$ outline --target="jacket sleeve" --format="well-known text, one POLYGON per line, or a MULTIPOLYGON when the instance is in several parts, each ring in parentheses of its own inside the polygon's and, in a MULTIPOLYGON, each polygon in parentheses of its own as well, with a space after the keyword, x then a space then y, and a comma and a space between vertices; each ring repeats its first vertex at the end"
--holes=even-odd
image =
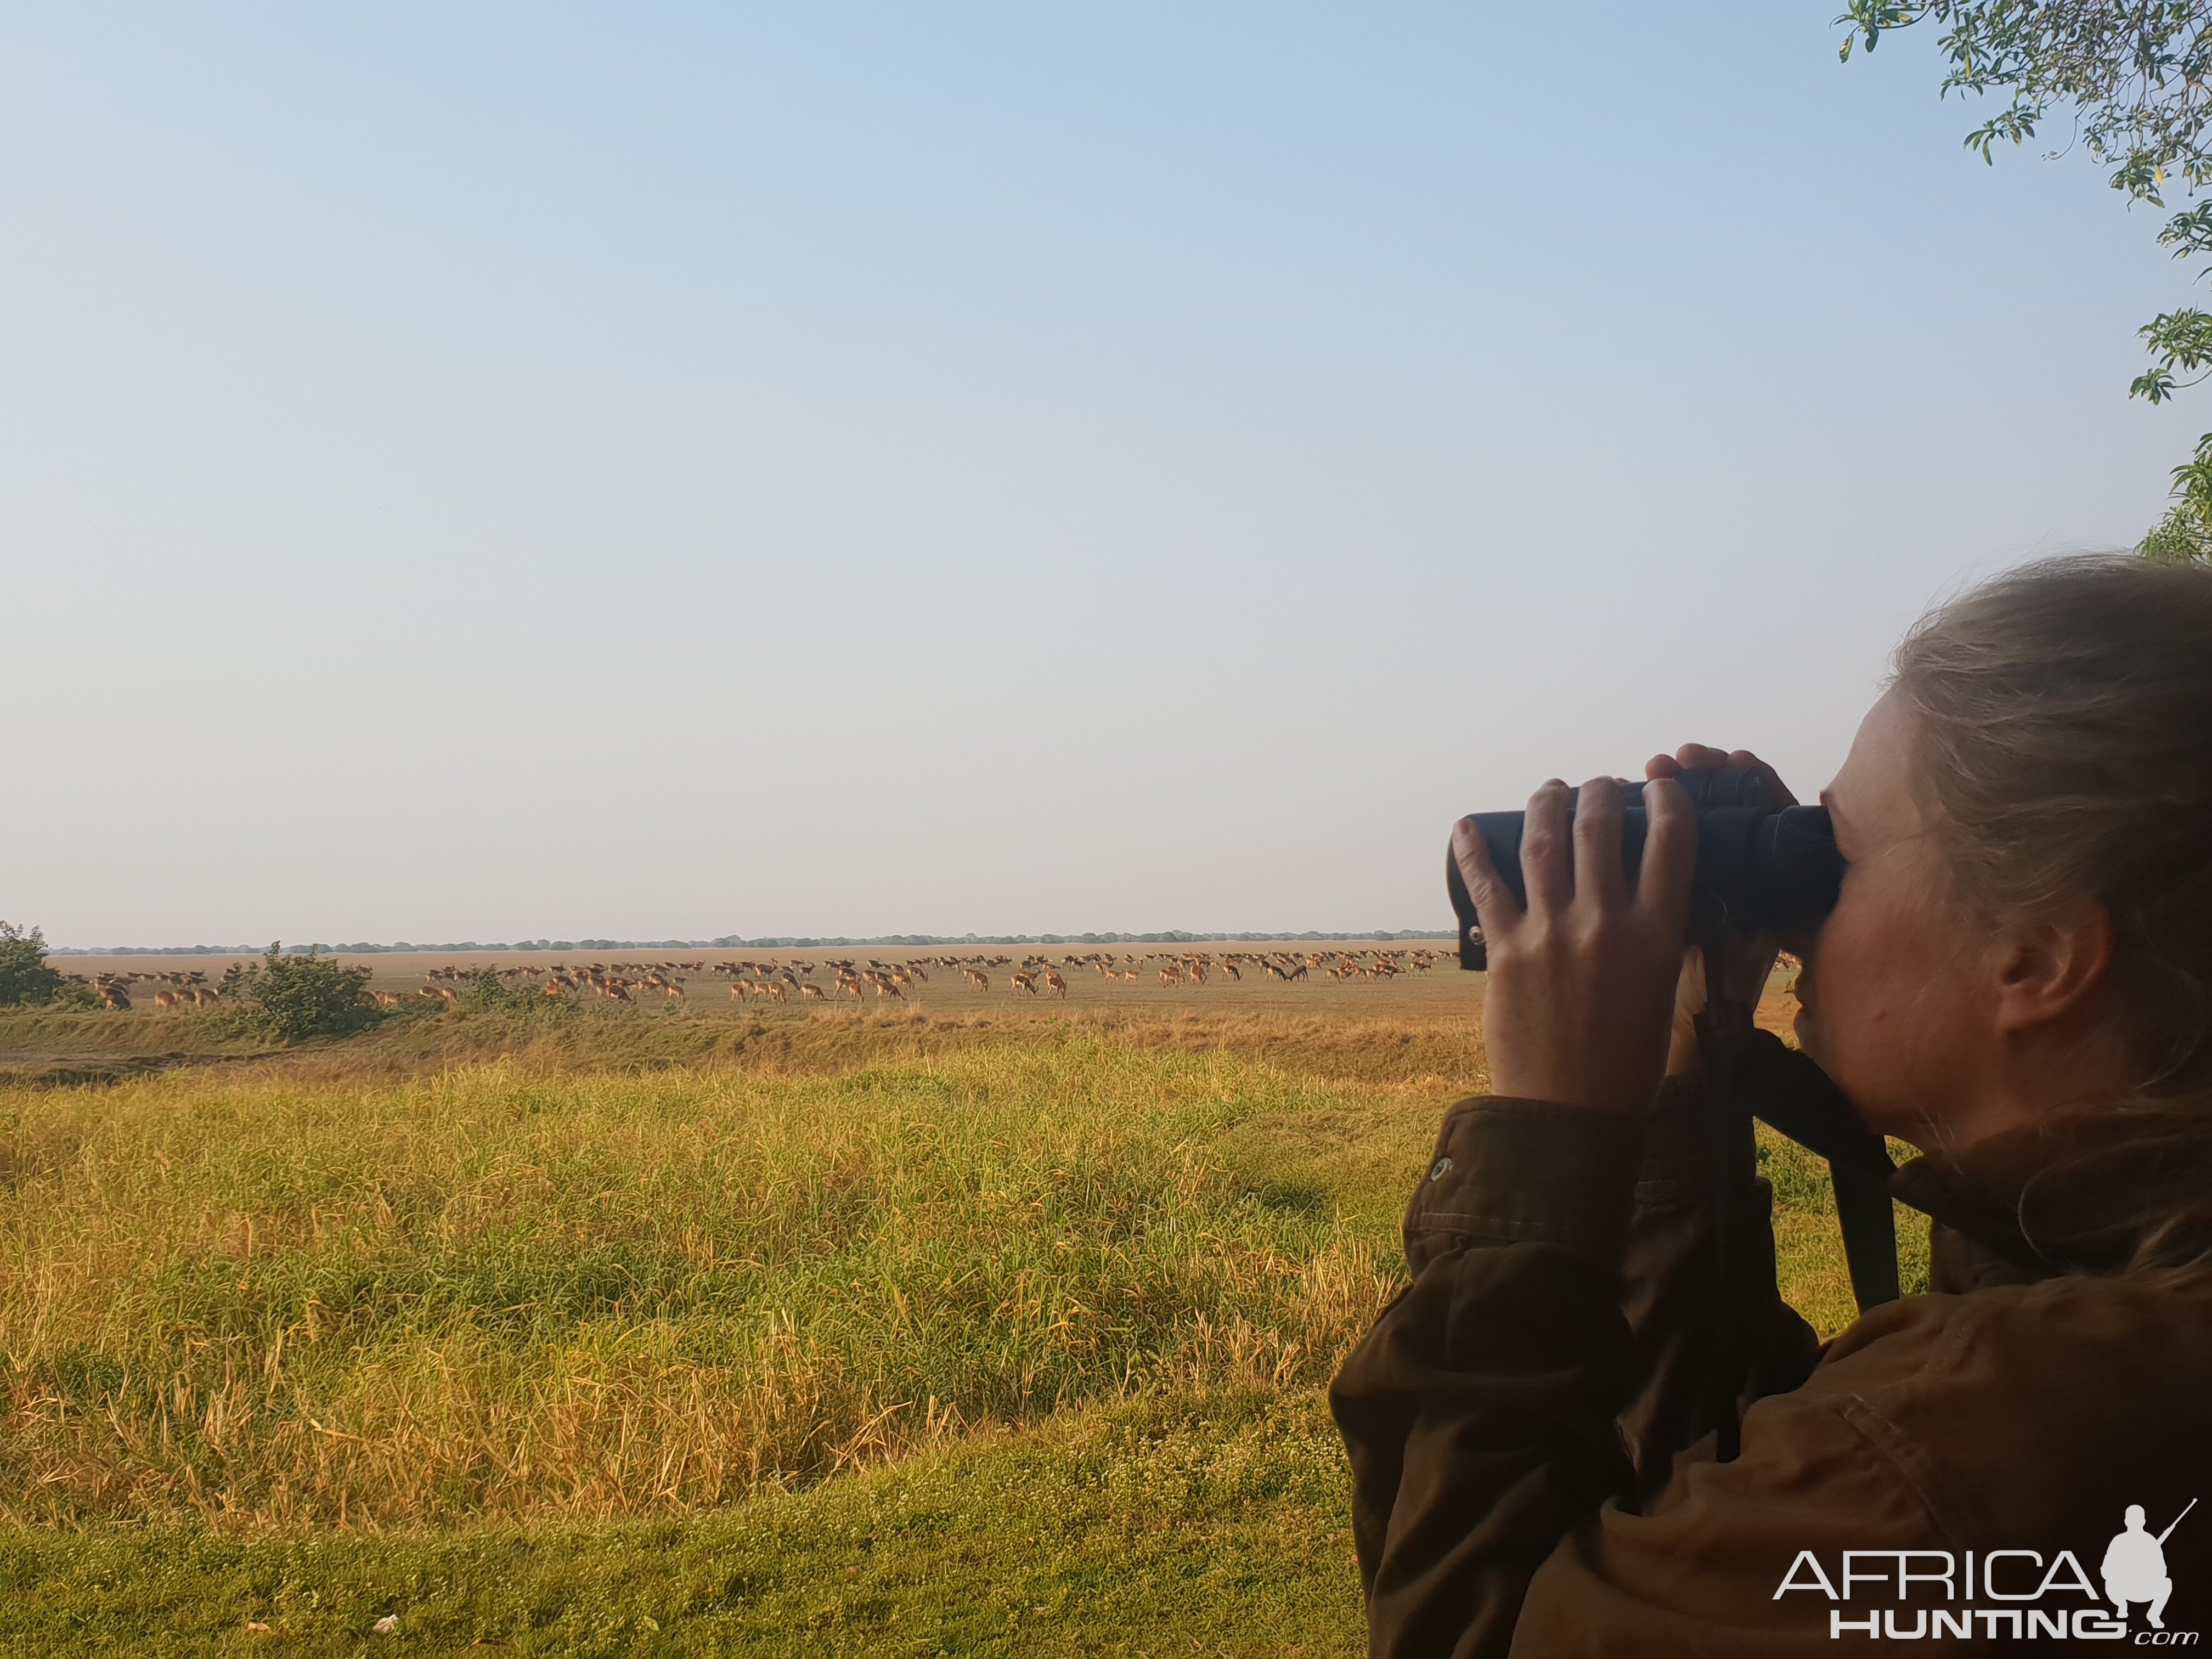
MULTIPOLYGON (((1508 1650, 1532 1577, 1566 1537, 1614 1498, 1630 1510, 1665 1481, 1676 1455, 1711 1430, 1708 1376, 1713 1301, 1710 1196, 1717 1170, 1695 1090, 1671 1090, 1650 1122, 1540 1103, 1478 1097, 1452 1109, 1404 1224, 1410 1284, 1348 1360, 1332 1389, 1332 1406, 1352 1462, 1354 1531, 1376 1656, 1489 1656, 1508 1650)), ((1812 1363, 1811 1336, 1776 1295, 1765 1186, 1753 1178, 1748 1129, 1729 1161, 1737 1329, 1766 1386, 1794 1387, 1812 1363)))

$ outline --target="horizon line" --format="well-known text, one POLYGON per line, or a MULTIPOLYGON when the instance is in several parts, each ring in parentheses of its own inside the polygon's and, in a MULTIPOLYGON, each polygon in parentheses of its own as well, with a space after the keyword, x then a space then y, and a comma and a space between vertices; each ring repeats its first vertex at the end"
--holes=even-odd
MULTIPOLYGON (((347 955, 659 950, 720 950, 1046 945, 1099 945, 1150 944, 1455 940, 1452 930, 1382 930, 1363 932, 1194 932, 1171 930, 1139 933, 1118 933, 935 935, 721 937, 710 939, 542 939, 485 943, 472 940, 443 943, 315 943, 300 947, 295 954, 347 955)), ((267 946, 200 945, 169 946, 47 947, 49 957, 261 955, 282 945, 278 940, 267 946)))

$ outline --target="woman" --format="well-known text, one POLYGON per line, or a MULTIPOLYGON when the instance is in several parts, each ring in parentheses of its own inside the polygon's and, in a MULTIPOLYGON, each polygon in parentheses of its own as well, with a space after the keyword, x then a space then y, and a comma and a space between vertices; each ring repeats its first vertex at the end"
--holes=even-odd
POLYGON ((1621 877, 1619 787, 1549 783, 1528 803, 1519 906, 1466 822, 1453 843, 1489 942, 1486 1037, 1495 1094, 1453 1107, 1404 1225, 1411 1283, 1345 1364, 1331 1399, 1353 1462, 1355 1534, 1376 1655, 1832 1653, 1838 1640, 2120 1639, 2165 1646, 2212 1622, 2212 1504, 2172 1523, 2212 1486, 2212 571, 2116 556, 2051 561, 2002 577, 1922 620, 1824 799, 1848 866, 1838 902, 1815 939, 1801 941, 1799 1037, 1869 1126, 1918 1147, 1892 1190, 1936 1218, 1930 1292, 1875 1307, 1822 1350, 1776 1292, 1766 1191, 1747 1136, 1725 1176, 1710 1155, 1695 1051, 1675 1015, 1696 828, 1678 774, 1756 757, 1692 746, 1648 768, 1651 829, 1638 878, 1621 877), (1741 1452, 1717 1460, 1710 1369, 1716 1328, 1741 1333, 1741 1452), (1717 1322, 1710 1223, 1723 1203, 1731 1216, 1732 1308, 1717 1322), (2098 1582, 2124 1527, 2129 1573, 2098 1582))

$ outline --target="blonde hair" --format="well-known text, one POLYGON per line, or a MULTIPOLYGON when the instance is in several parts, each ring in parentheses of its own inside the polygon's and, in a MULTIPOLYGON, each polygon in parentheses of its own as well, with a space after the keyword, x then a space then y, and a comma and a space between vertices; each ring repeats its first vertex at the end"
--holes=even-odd
POLYGON ((2212 566, 2159 563, 2118 553, 2050 559, 2009 572, 1929 612, 1909 633, 1896 653, 1893 688, 1915 716, 1923 803, 1962 905, 1973 915, 2003 923, 2060 922, 2101 902, 2115 929, 2114 978, 2144 1097, 2212 1094, 2212 566))
MULTIPOLYGON (((2212 1117, 2212 566, 2154 563, 2130 554, 2049 559, 2001 576, 1923 617, 1898 648, 1893 688, 1914 716, 1923 809, 1950 872, 1954 899, 1969 914, 1993 922, 2063 922, 2100 903, 2112 921, 2115 1000, 2135 1068, 2134 1086, 2115 1105, 2135 1117, 2129 1151, 2107 1152, 2098 1180, 2124 1188, 2114 1235, 2135 1241, 2129 1270, 2173 1284, 2212 1280, 2212 1198, 2197 1174, 2212 1117)), ((2017 1218, 2030 1241, 2038 1176, 2022 1191, 2017 1218)))

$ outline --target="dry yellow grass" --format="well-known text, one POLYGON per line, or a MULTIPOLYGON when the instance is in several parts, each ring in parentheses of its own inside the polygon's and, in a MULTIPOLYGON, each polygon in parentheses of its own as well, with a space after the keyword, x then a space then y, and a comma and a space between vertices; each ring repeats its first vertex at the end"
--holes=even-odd
POLYGON ((835 1074, 680 1069, 626 1076, 483 1065, 395 1085, 183 1072, 109 1089, 0 1092, 0 1346, 9 1416, 0 1462, 8 1516, 42 1521, 191 1514, 228 1524, 390 1524, 491 1515, 623 1515, 696 1508, 900 1454, 977 1424, 1026 1422, 1086 1401, 1200 1387, 1279 1386, 1322 1378, 1388 1293, 1395 1189, 1431 1133, 1425 1091, 1317 1081, 1230 1054, 1179 1054, 1076 1036, 978 1045, 835 1074))
MULTIPOLYGON (((1446 1100, 1486 1082, 1475 1020, 1480 982, 1455 976, 1286 1000, 696 1013, 502 1006, 407 1018, 345 1043, 254 1054, 187 1015, 0 1015, 0 1645, 18 1652, 217 1652, 279 1640, 289 1652, 352 1653, 382 1617, 438 1652, 487 1642, 544 1654, 1206 1651, 1351 1655, 1360 1644, 1344 1472, 1320 1387, 1398 1281, 1397 1220, 1446 1100), (112 1086, 54 1085, 70 1073, 120 1077, 112 1086)), ((1824 1173, 1799 1149, 1763 1135, 1784 1290, 1825 1333, 1851 1317, 1824 1173)))

